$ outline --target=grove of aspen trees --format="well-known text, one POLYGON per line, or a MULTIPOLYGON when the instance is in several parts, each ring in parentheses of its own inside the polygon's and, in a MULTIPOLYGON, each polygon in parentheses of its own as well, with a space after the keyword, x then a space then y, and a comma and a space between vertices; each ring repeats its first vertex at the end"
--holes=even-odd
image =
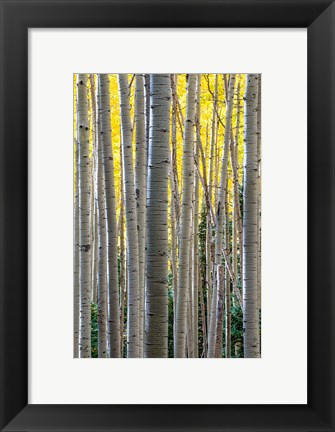
POLYGON ((74 74, 74 358, 261 358, 261 74, 95 74, 74 74))

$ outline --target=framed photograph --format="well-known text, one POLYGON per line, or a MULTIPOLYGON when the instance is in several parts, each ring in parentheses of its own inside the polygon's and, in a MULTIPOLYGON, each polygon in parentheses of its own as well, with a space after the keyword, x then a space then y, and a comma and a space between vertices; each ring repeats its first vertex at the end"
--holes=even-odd
POLYGON ((281 430, 332 431, 334 427, 333 333, 334 115, 334 2, 329 0, 208 2, 202 1, 7 1, 1 1, 1 270, 1 431, 48 430, 281 430))

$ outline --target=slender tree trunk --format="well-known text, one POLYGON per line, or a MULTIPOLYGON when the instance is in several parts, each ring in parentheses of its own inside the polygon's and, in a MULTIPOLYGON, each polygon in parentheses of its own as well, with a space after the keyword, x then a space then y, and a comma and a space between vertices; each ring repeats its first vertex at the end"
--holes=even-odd
POLYGON ((94 74, 89 74, 90 87, 90 91, 92 115, 92 133, 93 139, 91 163, 91 204, 90 229, 92 238, 91 257, 91 272, 92 294, 92 299, 93 303, 97 304, 97 289, 98 279, 97 275, 98 251, 98 227, 95 190, 97 155, 97 127, 96 98, 95 89, 94 74))
MULTIPOLYGON (((120 183, 120 214, 119 218, 120 232, 120 349, 121 357, 123 357, 124 349, 124 313, 126 290, 126 274, 125 257, 124 234, 124 192, 122 175, 121 174, 120 183)), ((120 146, 120 170, 122 174, 122 146, 120 146)))
POLYGON ((244 340, 244 357, 249 358, 256 358, 260 357, 259 344, 259 316, 257 286, 258 227, 257 219, 258 187, 257 189, 258 177, 257 144, 257 108, 258 86, 258 74, 248 74, 245 97, 245 149, 244 172, 243 226, 243 236, 244 240, 243 251, 243 318, 244 340))
MULTIPOLYGON (((93 290, 92 297, 93 303, 97 304, 97 300, 98 294, 97 295, 98 283, 98 264, 99 254, 98 231, 98 224, 99 226, 98 217, 97 204, 95 199, 94 198, 95 203, 94 204, 94 236, 93 251, 92 253, 94 256, 92 260, 93 265, 92 274, 92 292, 93 290)), ((94 194, 95 196, 95 191, 94 194)))
POLYGON ((116 218, 115 187, 114 184, 114 167, 111 130, 109 78, 108 74, 99 74, 98 78, 100 98, 99 103, 99 109, 101 128, 100 132, 103 161, 104 186, 106 203, 107 233, 108 237, 107 249, 108 293, 108 323, 109 345, 109 357, 120 357, 120 327, 119 304, 118 260, 118 236, 116 218))
POLYGON ((215 358, 222 358, 222 350, 223 328, 223 323, 225 300, 225 294, 224 271, 223 267, 220 263, 217 267, 217 274, 215 279, 218 286, 217 289, 218 296, 217 303, 217 314, 216 318, 217 324, 216 336, 215 347, 215 358))
POLYGON ((79 175, 79 168, 78 164, 79 158, 79 152, 78 145, 77 142, 74 153, 75 163, 75 183, 74 206, 74 337, 73 341, 74 345, 74 358, 79 358, 79 341, 80 319, 80 298, 79 275, 79 187, 78 183, 79 175))
POLYGON ((79 74, 77 82, 77 136, 79 152, 79 173, 78 177, 79 189, 79 275, 80 301, 80 327, 79 350, 81 358, 87 358, 91 357, 91 290, 90 271, 91 263, 90 254, 91 246, 90 242, 91 238, 89 225, 90 217, 90 175, 89 152, 89 130, 88 111, 87 88, 87 74, 79 74))
POLYGON ((216 208, 217 207, 219 188, 219 167, 220 163, 219 159, 220 153, 220 149, 218 141, 219 129, 218 122, 217 124, 216 133, 216 137, 214 143, 214 172, 214 180, 213 184, 214 190, 214 207, 216 208))
POLYGON ((173 173, 171 169, 170 174, 170 193, 171 191, 170 200, 170 216, 171 238, 171 260, 172 278, 173 300, 173 306, 174 326, 174 330, 175 328, 176 304, 177 282, 177 256, 176 251, 177 253, 176 230, 175 212, 174 199, 174 186, 173 173))
POLYGON ((146 146, 146 154, 148 160, 149 141, 149 137, 150 119, 150 74, 144 74, 144 79, 145 99, 145 126, 146 146))
POLYGON ((210 217, 207 212, 207 219, 206 242, 206 283, 207 305, 207 327, 209 330, 210 322, 210 310, 211 305, 212 283, 212 270, 213 266, 212 253, 212 226, 210 217))
POLYGON ((239 128, 239 103, 240 81, 237 86, 236 97, 237 101, 236 118, 236 123, 235 140, 231 139, 231 162, 233 177, 233 204, 232 227, 232 266, 236 279, 238 276, 238 265, 237 252, 238 248, 237 242, 238 238, 237 233, 238 214, 237 207, 238 201, 238 197, 235 190, 236 182, 238 186, 237 168, 238 150, 239 128))
POLYGON ((200 301, 201 320, 202 326, 202 331, 203 347, 203 351, 201 357, 206 358, 207 356, 207 327, 206 316, 204 300, 205 293, 203 288, 203 284, 201 284, 200 301))
POLYGON ((147 238, 146 297, 145 338, 145 357, 154 358, 163 358, 168 357, 168 282, 167 278, 168 270, 168 232, 167 215, 168 193, 168 182, 170 151, 169 147, 170 117, 170 102, 171 98, 170 83, 170 76, 166 74, 151 74, 150 79, 150 125, 148 171, 147 194, 147 238))
POLYGON ((177 159, 177 92, 176 88, 177 82, 177 75, 171 75, 171 84, 173 104, 172 105, 172 168, 174 184, 174 209, 176 220, 176 225, 177 239, 179 239, 180 233, 180 203, 179 184, 178 180, 177 159))
MULTIPOLYGON (((98 243, 99 247, 98 266, 98 294, 97 298, 98 314, 97 320, 98 322, 98 358, 108 358, 107 341, 107 304, 108 300, 107 285, 107 237, 106 214, 106 203, 105 190, 104 169, 103 165, 104 159, 103 151, 102 128, 102 118, 101 120, 100 109, 97 118, 97 138, 98 154, 96 176, 96 192, 98 223, 98 243)), ((101 90, 98 86, 97 99, 98 108, 101 104, 101 90)))
POLYGON ((172 115, 171 120, 172 124, 171 131, 171 148, 172 146, 171 163, 170 181, 171 191, 171 237, 172 251, 171 249, 172 256, 171 260, 173 273, 173 301, 174 315, 173 322, 174 340, 176 336, 176 309, 177 297, 178 275, 177 265, 178 249, 179 226, 180 206, 178 186, 177 159, 177 142, 176 101, 175 94, 176 90, 175 86, 176 80, 175 76, 171 74, 172 107, 172 115))
MULTIPOLYGON (((208 185, 210 201, 214 200, 213 199, 213 178, 215 163, 214 164, 216 156, 215 156, 217 125, 217 109, 218 87, 218 76, 219 75, 215 74, 215 87, 213 99, 213 104, 211 126, 210 154, 209 161, 209 174, 208 185)), ((213 289, 212 284, 212 272, 213 268, 212 251, 212 223, 210 214, 207 214, 207 227, 206 250, 206 260, 207 264, 206 269, 207 297, 207 328, 210 329, 210 317, 211 313, 212 293, 213 289)), ((216 194, 216 187, 215 189, 215 196, 216 194)), ((216 185, 216 179, 215 182, 216 185)))
POLYGON ((257 273, 258 297, 258 307, 261 312, 261 74, 259 74, 258 79, 258 96, 257 119, 257 144, 258 166, 258 216, 257 220, 258 224, 258 250, 257 273))
POLYGON ((136 142, 136 159, 135 182, 137 205, 138 243, 139 241, 139 345, 139 356, 143 358, 144 326, 144 306, 145 284, 145 246, 146 224, 146 192, 147 170, 147 155, 146 136, 145 123, 146 117, 144 91, 144 76, 138 73, 135 78, 136 79, 135 88, 135 120, 136 142))
POLYGON ((127 230, 127 257, 128 279, 128 296, 127 319, 127 357, 132 358, 139 357, 139 252, 138 241, 137 220, 135 190, 133 165, 132 142, 132 127, 130 117, 128 78, 127 74, 118 74, 119 84, 122 139, 123 173, 125 192, 126 224, 127 230))
MULTIPOLYGON (((231 291, 229 271, 227 266, 225 266, 225 314, 226 320, 225 318, 226 329, 225 333, 226 337, 225 342, 225 357, 230 359, 231 355, 231 291)), ((230 261, 230 246, 229 223, 229 207, 228 190, 226 191, 227 197, 225 205, 225 240, 226 260, 230 261)))
MULTIPOLYGON (((257 125, 258 132, 257 139, 258 169, 258 220, 257 218, 258 226, 258 249, 257 270, 258 300, 259 318, 261 323, 261 304, 262 306, 261 297, 261 278, 262 280, 261 273, 262 269, 261 262, 261 225, 262 201, 261 192, 262 188, 261 175, 261 114, 261 80, 263 75, 259 74, 258 85, 258 96, 257 125)), ((259 329, 260 357, 261 355, 261 325, 260 323, 259 329)))
POLYGON ((233 220, 233 231, 234 235, 233 242, 233 269, 236 280, 238 283, 238 270, 237 247, 237 236, 238 238, 240 262, 240 280, 242 286, 243 274, 243 255, 242 251, 243 241, 243 237, 242 218, 240 205, 239 190, 239 175, 238 152, 238 146, 240 123, 240 81, 237 87, 237 114, 235 140, 235 146, 233 140, 231 140, 231 163, 233 174, 233 214, 234 212, 233 220))
MULTIPOLYGON (((192 314, 193 310, 192 284, 192 263, 193 241, 193 229, 191 229, 190 245, 189 254, 189 264, 188 271, 189 269, 188 280, 187 306, 187 354, 188 358, 194 358, 194 340, 193 335, 194 337, 193 326, 193 318, 192 314)), ((192 215, 190 223, 191 227, 193 227, 193 210, 192 215)))
POLYGON ((194 137, 194 125, 196 97, 196 75, 191 73, 188 77, 187 100, 186 116, 185 123, 183 153, 183 189, 182 200, 181 223, 180 234, 179 257, 178 278, 177 301, 176 334, 174 345, 174 357, 181 358, 185 357, 186 317, 187 319, 187 293, 189 269, 190 233, 191 205, 191 201, 193 185, 193 171, 194 163, 193 159, 194 137))
MULTIPOLYGON (((193 328, 194 334, 193 338, 194 342, 194 357, 199 358, 198 343, 198 330, 199 308, 199 261, 198 238, 199 210, 199 179, 198 174, 195 170, 194 177, 194 201, 193 224, 193 274, 192 279, 193 287, 192 291, 193 295, 193 328)), ((196 113, 197 135, 197 143, 195 153, 195 160, 197 165, 199 165, 199 156, 198 158, 200 142, 199 144, 200 134, 200 115, 201 111, 200 107, 201 85, 201 75, 197 75, 197 106, 196 113)))
MULTIPOLYGON (((235 75, 231 73, 229 84, 229 88, 227 100, 226 117, 226 122, 224 138, 224 149, 221 170, 221 175, 216 214, 216 224, 215 247, 215 270, 214 274, 217 274, 217 266, 222 263, 222 250, 223 230, 223 226, 225 203, 227 183, 227 173, 229 149, 230 143, 232 114, 234 98, 234 93, 235 75)), ((209 338, 208 357, 213 357, 215 353, 215 347, 217 323, 216 324, 217 310, 217 284, 215 280, 213 288, 213 292, 211 306, 210 324, 209 333, 209 338)))
POLYGON ((216 127, 217 119, 216 121, 217 116, 216 111, 217 113, 217 108, 218 86, 218 76, 219 75, 215 74, 215 88, 213 100, 212 118, 211 125, 211 138, 210 147, 209 170, 209 177, 208 181, 209 189, 209 196, 212 201, 213 177, 214 158, 215 154, 214 151, 215 147, 216 135, 216 127))

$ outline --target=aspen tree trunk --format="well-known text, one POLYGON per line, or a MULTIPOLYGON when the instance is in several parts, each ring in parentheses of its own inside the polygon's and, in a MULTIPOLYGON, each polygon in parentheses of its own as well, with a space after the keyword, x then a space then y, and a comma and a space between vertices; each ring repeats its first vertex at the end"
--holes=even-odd
MULTIPOLYGON (((219 75, 215 74, 215 86, 213 100, 213 104, 211 126, 210 154, 209 161, 209 174, 208 183, 209 195, 211 202, 213 198, 213 178, 215 153, 216 141, 217 119, 217 109, 218 87, 218 76, 219 75)), ((207 222, 206 245, 206 273, 207 295, 207 328, 210 329, 210 316, 212 297, 212 272, 213 268, 212 263, 212 225, 211 218, 210 214, 207 214, 207 222)))
POLYGON ((145 246, 146 224, 146 194, 147 166, 147 151, 146 138, 145 121, 146 117, 144 91, 144 76, 138 73, 135 78, 135 110, 136 152, 135 189, 136 187, 137 209, 138 239, 139 245, 139 345, 139 356, 143 358, 144 326, 144 306, 145 284, 145 246))
POLYGON ((181 219, 180 236, 178 278, 177 301, 176 334, 174 342, 174 354, 176 358, 185 358, 185 352, 186 324, 187 312, 187 295, 189 268, 190 234, 191 226, 190 227, 191 211, 191 201, 193 185, 193 171, 194 163, 193 158, 194 136, 195 105, 196 103, 196 75, 191 73, 188 77, 187 92, 187 101, 183 149, 183 185, 181 219))
MULTIPOLYGON (((126 275, 125 259, 124 236, 124 197, 123 180, 121 174, 120 183, 120 214, 119 218, 120 232, 120 349, 121 357, 123 357, 124 347, 124 310, 125 302, 126 282, 125 273, 126 275)), ((122 174, 122 146, 120 146, 120 171, 122 174)))
POLYGON ((220 150, 218 141, 219 129, 218 123, 217 122, 216 134, 214 152, 214 186, 213 184, 214 190, 214 207, 216 208, 217 207, 219 188, 219 160, 220 150))
POLYGON ((207 213, 207 219, 206 242, 206 283, 207 305, 207 327, 209 330, 210 322, 210 311, 211 303, 212 281, 212 244, 212 228, 210 216, 207 213))
MULTIPOLYGON (((98 278, 98 260, 99 255, 98 236, 98 229, 99 221, 98 223, 97 205, 96 201, 94 198, 95 203, 94 204, 94 236, 93 253, 94 257, 92 260, 94 264, 92 271, 92 298, 94 303, 97 304, 97 300, 98 278)), ((95 172, 94 175, 95 177, 95 172)))
POLYGON ((173 223, 175 227, 173 237, 175 247, 172 251, 175 261, 175 272, 173 275, 173 329, 174 339, 176 338, 177 300, 178 276, 178 265, 177 261, 179 245, 178 244, 180 228, 180 204, 178 182, 177 159, 177 113, 176 96, 175 98, 177 77, 176 75, 171 75, 172 108, 172 118, 171 139, 172 143, 171 166, 172 181, 171 184, 171 212, 173 207, 173 213, 170 214, 174 216, 173 223))
POLYGON ((175 327, 176 303, 177 281, 177 258, 176 251, 177 253, 176 232, 175 212, 174 199, 174 186, 173 173, 174 172, 170 171, 170 213, 171 235, 171 267, 172 271, 173 299, 174 324, 174 329, 175 327))
POLYGON ((206 316, 204 300, 204 296, 205 294, 203 288, 203 284, 201 284, 200 301, 201 320, 202 324, 202 328, 203 348, 203 352, 201 356, 201 357, 206 358, 207 356, 207 327, 206 316))
POLYGON ((95 304, 97 301, 97 295, 96 262, 95 258, 97 257, 97 236, 96 221, 96 217, 95 186, 95 181, 96 159, 96 151, 97 147, 96 142, 97 141, 96 126, 97 121, 96 116, 96 100, 95 91, 94 74, 90 74, 89 77, 90 85, 90 89, 92 117, 92 134, 93 138, 92 149, 92 154, 90 167, 91 171, 91 206, 90 221, 91 245, 91 272, 92 294, 92 300, 95 304))
POLYGON ((145 99, 145 126, 146 146, 146 155, 148 159, 149 139, 150 118, 150 74, 144 74, 144 79, 145 99))
POLYGON ((75 177, 75 183, 74 206, 74 240, 74 338, 73 340, 74 358, 79 358, 79 341, 80 319, 79 313, 80 309, 80 300, 79 277, 79 188, 78 186, 79 172, 78 173, 79 168, 78 164, 79 158, 79 152, 78 145, 76 142, 75 155, 74 153, 75 161, 75 168, 76 172, 75 177))
POLYGON ((217 274, 215 278, 214 278, 217 284, 217 291, 218 295, 217 306, 217 318, 216 316, 217 325, 215 347, 215 358, 222 358, 222 350, 223 328, 223 323, 225 300, 225 293, 224 270, 222 264, 217 265, 217 274))
POLYGON ((146 266, 146 300, 145 333, 145 358, 163 358, 168 357, 168 239, 167 209, 168 199, 168 182, 170 151, 169 145, 170 121, 170 102, 171 98, 170 83, 170 76, 166 74, 150 74, 150 124, 148 166, 147 197, 147 228, 146 245, 147 249, 146 266))
POLYGON ((177 238, 179 241, 180 229, 180 203, 179 184, 178 180, 177 157, 177 124, 177 96, 176 91, 177 79, 177 75, 171 75, 171 84, 173 104, 172 105, 172 168, 174 184, 174 209, 176 220, 176 228, 177 238))
MULTIPOLYGON (((238 282, 238 268, 237 249, 237 222, 236 207, 234 203, 235 200, 234 195, 234 190, 233 192, 233 203, 232 224, 232 268, 236 279, 238 282)), ((234 145, 231 151, 236 151, 234 145)), ((235 301, 233 296, 233 305, 235 305, 235 301)))
POLYGON ((235 277, 238 278, 238 271, 237 248, 237 221, 238 217, 237 212, 237 199, 235 191, 235 183, 238 182, 237 173, 237 166, 238 150, 239 128, 239 103, 240 81, 237 86, 236 97, 237 108, 236 109, 236 123, 235 140, 231 139, 231 162, 233 177, 233 204, 232 227, 232 265, 235 277))
POLYGON ((257 220, 258 224, 258 250, 257 273, 258 297, 258 307, 261 312, 261 74, 259 74, 258 79, 258 95, 257 118, 257 144, 258 166, 258 216, 257 220))
POLYGON ((247 80, 245 98, 245 152, 244 167, 243 234, 244 241, 243 250, 243 319, 244 341, 244 358, 256 358, 260 357, 259 344, 259 316, 257 286, 258 225, 257 221, 258 183, 257 139, 257 118, 258 74, 247 74, 247 80))
POLYGON ((173 275, 173 303, 174 313, 173 324, 174 338, 175 340, 176 324, 176 312, 177 292, 178 280, 177 259, 179 228, 179 214, 180 210, 179 199, 178 184, 177 161, 176 153, 177 151, 177 136, 176 113, 176 102, 174 94, 175 94, 175 76, 171 75, 172 107, 172 116, 171 120, 172 124, 171 131, 171 142, 172 146, 170 179, 171 197, 171 250, 172 257, 171 259, 173 275))
MULTIPOLYGON (((222 263, 222 251, 223 229, 223 224, 225 204, 227 181, 227 173, 229 149, 230 143, 232 114, 234 98, 234 93, 235 75, 231 74, 229 83, 229 87, 227 99, 226 116, 226 122, 224 138, 224 149, 221 168, 220 189, 219 187, 216 215, 215 253, 215 270, 214 274, 216 274, 218 265, 222 263)), ((215 346, 217 323, 216 324, 217 310, 217 284, 215 281, 213 288, 213 295, 212 295, 210 320, 209 337, 208 357, 213 357, 215 353, 215 346)))
POLYGON ((89 132, 88 111, 87 88, 87 74, 79 74, 77 81, 77 136, 79 152, 79 172, 78 176, 79 190, 79 276, 80 301, 80 327, 79 350, 81 358, 87 358, 91 357, 91 292, 90 269, 91 265, 90 252, 91 249, 90 238, 91 240, 89 223, 90 219, 90 174, 89 151, 89 132))
POLYGON ((128 78, 127 74, 118 74, 119 83, 121 122, 122 139, 123 171, 125 194, 126 224, 127 232, 127 261, 128 291, 127 324, 127 355, 130 359, 139 357, 139 254, 137 224, 137 220, 135 190, 134 177, 132 147, 132 127, 130 117, 128 78))
MULTIPOLYGON (((194 334, 193 338, 194 342, 194 357, 199 358, 198 343, 198 329, 199 307, 199 262, 198 239, 199 209, 199 178, 197 173, 195 170, 194 177, 194 201, 193 224, 193 269, 192 282, 193 286, 192 290, 193 298, 193 330, 194 334)), ((197 135, 197 143, 195 153, 195 160, 197 165, 199 165, 199 160, 198 153, 199 155, 200 123, 201 125, 200 118, 201 109, 200 111, 201 81, 201 75, 197 75, 197 102, 196 113, 197 135)))
POLYGON ((109 347, 109 357, 120 357, 120 330, 118 269, 118 236, 116 218, 115 187, 114 184, 114 167, 112 145, 110 110, 110 101, 109 78, 108 74, 98 74, 98 83, 100 96, 99 101, 100 127, 100 135, 103 163, 104 186, 106 202, 107 234, 108 238, 107 249, 108 293, 108 325, 109 347))
MULTIPOLYGON (((227 266, 225 266, 225 314, 226 320, 225 318, 226 329, 225 333, 226 337, 225 342, 225 357, 230 359, 231 355, 231 295, 230 278, 227 266)), ((226 193, 227 196, 225 206, 225 248, 227 256, 227 260, 229 260, 230 253, 229 249, 230 247, 229 224, 229 211, 228 206, 229 208, 228 189, 226 193)))
MULTIPOLYGON (((98 324, 98 358, 108 358, 107 343, 107 303, 108 299, 107 288, 107 237, 106 214, 106 209, 105 186, 103 160, 104 162, 102 134, 102 125, 100 111, 97 117, 97 140, 98 152, 96 175, 96 196, 97 204, 98 226, 98 246, 99 250, 98 263, 98 294, 97 298, 98 314, 97 318, 98 324)), ((97 99, 98 108, 101 104, 101 96, 100 89, 98 86, 97 99)))
POLYGON ((237 247, 237 235, 238 233, 238 238, 240 261, 240 276, 241 284, 242 286, 243 274, 243 255, 242 251, 243 241, 243 237, 242 218, 240 205, 239 192, 238 184, 239 184, 238 146, 240 122, 240 81, 237 87, 237 114, 235 140, 235 147, 232 139, 231 142, 231 162, 233 174, 233 187, 234 191, 233 200, 233 211, 234 215, 233 220, 233 230, 234 234, 233 245, 233 271, 238 283, 238 270, 237 247))
POLYGON ((209 189, 209 196, 212 201, 213 177, 214 155, 215 144, 216 132, 216 127, 217 119, 216 121, 217 113, 216 115, 217 109, 218 86, 218 76, 219 75, 215 74, 215 88, 213 100, 212 120, 211 125, 211 137, 210 148, 209 171, 209 177, 208 181, 209 189))
MULTIPOLYGON (((193 318, 192 314, 193 310, 192 302, 193 304, 192 291, 192 262, 193 240, 193 229, 191 231, 190 243, 189 256, 189 264, 188 271, 189 269, 188 280, 187 306, 187 358, 194 358, 194 341, 193 334, 194 336, 193 327, 193 318)), ((193 212, 192 210, 192 215, 190 223, 191 227, 193 228, 193 212)))
POLYGON ((96 305, 98 301, 98 283, 99 273, 98 269, 99 253, 99 229, 97 193, 96 189, 97 185, 96 183, 97 179, 96 175, 97 171, 98 155, 98 148, 97 144, 99 139, 97 130, 98 126, 97 101, 95 89, 94 74, 90 74, 90 84, 91 100, 92 114, 93 132, 92 167, 92 187, 91 192, 92 196, 94 216, 91 220, 94 223, 93 234, 94 241, 92 247, 92 300, 96 305))

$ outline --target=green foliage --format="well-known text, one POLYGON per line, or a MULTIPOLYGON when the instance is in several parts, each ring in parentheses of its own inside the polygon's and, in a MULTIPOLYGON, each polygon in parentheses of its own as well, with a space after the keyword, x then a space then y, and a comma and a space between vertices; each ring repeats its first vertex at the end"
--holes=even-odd
POLYGON ((243 352, 243 318, 242 311, 240 307, 236 298, 232 305, 231 314, 231 330, 232 352, 232 357, 242 358, 244 357, 243 352), (240 344, 239 351, 237 357, 235 354, 235 344, 240 344))
POLYGON ((92 302, 91 305, 91 357, 94 358, 98 358, 98 309, 96 304, 92 302))

